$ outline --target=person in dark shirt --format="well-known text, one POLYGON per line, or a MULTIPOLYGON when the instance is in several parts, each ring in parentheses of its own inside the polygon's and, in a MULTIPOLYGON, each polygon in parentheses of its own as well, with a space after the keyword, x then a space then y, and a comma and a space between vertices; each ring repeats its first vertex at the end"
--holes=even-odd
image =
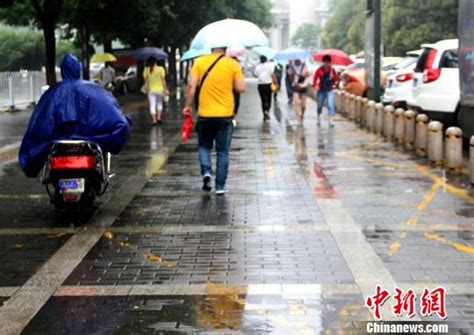
POLYGON ((288 103, 290 103, 291 104, 293 100, 293 74, 291 70, 291 64, 287 64, 285 67, 285 80, 287 95, 288 99, 288 103))
POLYGON ((280 90, 283 73, 283 69, 281 64, 277 63, 275 63, 275 68, 274 72, 277 82, 277 89, 274 93, 274 99, 276 102, 278 93, 280 90))

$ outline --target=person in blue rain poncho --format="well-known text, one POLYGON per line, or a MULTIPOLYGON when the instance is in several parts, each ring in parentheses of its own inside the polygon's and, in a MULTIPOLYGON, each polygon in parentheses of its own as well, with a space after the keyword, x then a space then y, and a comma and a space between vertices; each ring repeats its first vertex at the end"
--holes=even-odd
POLYGON ((63 59, 61 65, 61 75, 63 80, 52 86, 43 94, 32 115, 21 145, 19 155, 20 166, 27 177, 36 177, 45 164, 51 144, 57 140, 86 140, 95 142, 102 148, 103 152, 119 153, 125 144, 130 135, 130 121, 122 112, 115 98, 101 87, 91 82, 80 80, 81 65, 73 54, 66 54, 63 59))

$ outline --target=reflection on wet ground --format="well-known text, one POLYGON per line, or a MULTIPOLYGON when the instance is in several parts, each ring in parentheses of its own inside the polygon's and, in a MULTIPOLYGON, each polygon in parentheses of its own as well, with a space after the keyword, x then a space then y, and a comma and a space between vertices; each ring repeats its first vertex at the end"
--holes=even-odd
POLYGON ((66 285, 93 285, 178 284, 221 283, 227 284, 294 283, 352 283, 353 279, 329 232, 309 232, 300 233, 276 232, 216 232, 173 234, 116 234, 114 238, 116 242, 103 238, 76 269, 66 281, 66 285), (155 259, 150 259, 150 255, 154 255, 155 259))
POLYGON ((367 311, 359 307, 357 295, 336 294, 327 297, 322 295, 300 299, 294 299, 271 295, 248 296, 244 294, 179 296, 139 296, 117 297, 56 297, 51 299, 25 330, 23 334, 35 334, 39 333, 56 334, 112 333, 117 334, 152 334, 163 333, 170 334, 203 332, 241 334, 316 334, 325 332, 330 334, 347 333, 357 330, 357 325, 351 322, 367 318, 367 311))
MULTIPOLYGON (((358 225, 362 228, 368 242, 398 283, 419 283, 445 285, 456 283, 473 287, 474 250, 472 207, 474 203, 474 191, 469 185, 466 175, 433 168, 427 165, 424 160, 402 150, 374 135, 367 134, 345 119, 339 118, 335 128, 317 127, 315 115, 310 114, 303 126, 298 126, 292 114, 283 107, 287 123, 286 140, 294 149, 299 165, 305 172, 317 199, 339 198, 358 225)), ((472 320, 472 291, 466 295, 453 298, 448 309, 452 312, 448 320, 472 320)), ((464 328, 474 328, 473 322, 460 326, 464 328)))

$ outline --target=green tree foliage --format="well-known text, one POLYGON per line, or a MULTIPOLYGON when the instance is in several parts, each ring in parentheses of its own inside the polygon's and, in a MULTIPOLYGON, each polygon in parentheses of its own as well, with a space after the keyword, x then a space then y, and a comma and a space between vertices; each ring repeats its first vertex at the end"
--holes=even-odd
POLYGON ((348 53, 356 53, 364 48, 364 38, 365 30, 364 26, 365 20, 365 10, 366 0, 340 0, 335 7, 332 15, 325 27, 322 36, 323 43, 325 48, 332 48, 344 50, 348 53))
POLYGON ((67 53, 71 53, 77 55, 78 55, 80 51, 74 42, 75 41, 69 40, 61 40, 57 42, 56 49, 56 64, 58 64, 59 65, 62 60, 62 59, 67 53))
MULTIPOLYGON (((417 49, 424 43, 435 42, 442 39, 453 38, 457 37, 457 22, 458 0, 382 0, 382 36, 386 55, 403 56, 407 51, 417 49)), ((332 15, 325 28, 322 36, 324 47, 342 49, 349 53, 354 53, 363 50, 365 37, 365 16, 366 0, 338 0, 332 15)))
POLYGON ((273 18, 270 12, 272 5, 269 0, 242 0, 238 1, 232 0, 228 0, 227 5, 229 8, 229 18, 241 19, 250 21, 256 24, 262 28, 270 28, 273 22, 273 18))
POLYGON ((68 30, 68 36, 72 36, 80 47, 82 56, 86 64, 91 52, 90 44, 93 39, 110 47, 112 40, 117 39, 134 48, 149 45, 170 48, 170 59, 177 48, 185 49, 199 29, 206 24, 218 20, 228 18, 238 18, 252 21, 263 28, 271 26, 272 21, 270 0, 204 0, 198 1, 188 0, 33 0, 5 0, 0 3, 0 19, 5 19, 11 25, 34 25, 43 30, 44 34, 48 80, 50 84, 54 82, 54 55, 56 55, 54 30, 60 25, 68 30))
POLYGON ((444 39, 453 38, 457 37, 458 0, 385 0, 383 3, 383 39, 387 54, 401 56, 410 50, 418 49, 422 43, 432 43, 444 39))
POLYGON ((26 23, 35 25, 42 29, 44 38, 45 50, 45 62, 47 83, 50 85, 56 82, 55 66, 56 50, 55 29, 56 29, 59 17, 63 8, 64 0, 8 0, 0 2, 0 18, 7 20, 9 24, 17 25, 26 23))
POLYGON ((305 23, 300 25, 292 37, 291 41, 293 45, 304 49, 311 50, 315 50, 319 47, 318 43, 321 32, 321 28, 313 24, 305 23))
MULTIPOLYGON (((45 57, 43 37, 42 32, 32 27, 14 27, 5 25, 0 23, 0 58, 3 62, 0 62, 0 71, 16 71, 21 69, 34 70, 38 70, 45 65, 45 57)), ((57 56, 56 63, 58 63, 67 52, 77 52, 72 41, 59 41, 57 44, 57 56)))

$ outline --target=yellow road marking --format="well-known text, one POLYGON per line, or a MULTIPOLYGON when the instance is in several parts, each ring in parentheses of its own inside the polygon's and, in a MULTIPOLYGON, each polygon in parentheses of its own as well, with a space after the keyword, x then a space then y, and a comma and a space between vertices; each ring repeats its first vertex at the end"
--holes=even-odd
POLYGON ((439 189, 444 183, 436 181, 433 185, 429 192, 426 194, 421 202, 417 207, 417 211, 419 212, 423 212, 432 201, 434 197, 439 189))
POLYGON ((470 254, 474 254, 474 246, 466 245, 461 243, 449 241, 449 240, 435 233, 428 233, 428 232, 424 234, 425 237, 434 241, 447 245, 449 245, 458 250, 462 252, 470 254))
POLYGON ((68 233, 64 232, 61 231, 53 234, 49 234, 48 237, 49 238, 57 238, 67 235, 67 234, 68 233))
POLYGON ((408 225, 414 225, 418 224, 418 219, 416 218, 412 218, 410 219, 405 223, 408 225))
MULTIPOLYGON (((430 190, 423 198, 423 199, 417 207, 417 211, 421 213, 428 207, 441 187, 448 192, 462 199, 470 204, 474 204, 474 197, 470 195, 467 190, 448 183, 442 178, 430 171, 430 167, 428 166, 418 164, 410 165, 405 165, 396 163, 388 162, 382 159, 367 158, 349 154, 350 151, 337 154, 335 155, 348 158, 391 167, 399 169, 414 170, 434 181, 430 190)), ((448 244, 457 250, 465 253, 474 254, 474 247, 460 243, 437 239, 434 240, 444 244, 448 244)), ((401 240, 399 239, 390 245, 388 255, 392 256, 401 248, 401 240)), ((417 217, 412 217, 405 223, 411 225, 415 225, 419 222, 417 217)), ((433 239, 433 235, 425 235, 425 237, 433 239)), ((463 169, 461 172, 466 173, 463 169)), ((402 238, 406 238, 405 234, 402 238)), ((363 149, 364 147, 359 148, 363 149)))
MULTIPOLYGON (((154 262, 160 264, 169 268, 174 268, 177 266, 175 263, 169 262, 165 260, 158 255, 149 252, 143 254, 149 261, 154 262)), ((116 240, 114 236, 110 231, 107 231, 103 234, 104 238, 105 238, 110 240, 115 243, 119 246, 123 248, 127 248, 128 249, 133 250, 133 246, 131 245, 127 242, 119 240, 116 240)))

